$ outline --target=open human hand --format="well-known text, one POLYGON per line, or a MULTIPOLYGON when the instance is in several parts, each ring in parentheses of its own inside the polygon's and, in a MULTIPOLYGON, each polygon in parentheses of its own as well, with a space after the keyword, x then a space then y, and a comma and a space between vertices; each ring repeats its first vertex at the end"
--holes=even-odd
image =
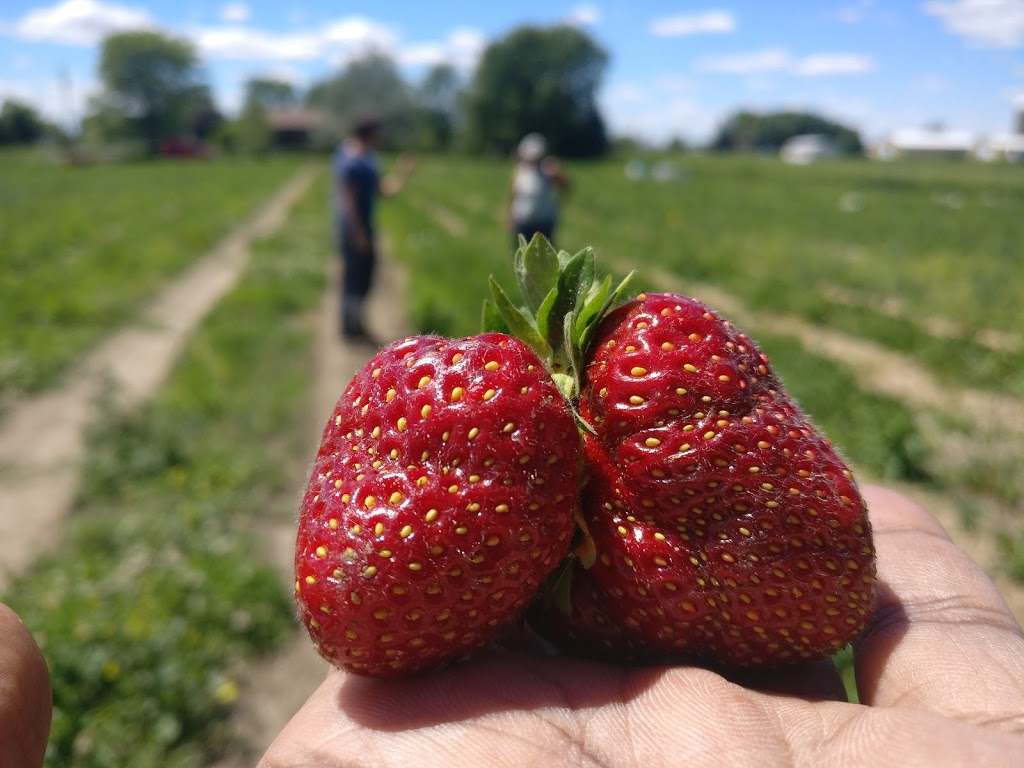
POLYGON ((876 486, 863 487, 874 529, 880 594, 877 616, 854 646, 860 704, 847 703, 832 662, 770 671, 721 674, 695 666, 622 667, 508 649, 487 651, 462 664, 432 674, 386 681, 357 677, 334 669, 273 743, 260 764, 261 768, 300 766, 465 766, 862 765, 921 765, 1020 766, 1024 757, 1024 632, 980 567, 955 545, 930 513, 895 492, 876 486))

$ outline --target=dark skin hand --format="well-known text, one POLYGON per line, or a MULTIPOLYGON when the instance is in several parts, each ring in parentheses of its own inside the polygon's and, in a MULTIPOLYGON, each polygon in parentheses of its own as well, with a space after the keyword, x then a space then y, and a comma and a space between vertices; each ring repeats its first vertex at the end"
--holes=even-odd
POLYGON ((51 687, 47 665, 32 635, 14 612, 5 605, 0 604, 0 765, 4 768, 36 768, 42 765, 49 733, 52 710, 51 687))
POLYGON ((371 680, 334 670, 280 734, 260 763, 260 768, 300 766, 572 766, 759 765, 763 766, 894 765, 1024 766, 1024 632, 979 566, 953 542, 930 514, 906 498, 881 487, 865 487, 878 555, 880 603, 874 620, 855 646, 858 686, 863 704, 846 703, 832 663, 728 676, 693 666, 627 668, 513 650, 487 651, 464 664, 432 674, 396 681, 371 680))

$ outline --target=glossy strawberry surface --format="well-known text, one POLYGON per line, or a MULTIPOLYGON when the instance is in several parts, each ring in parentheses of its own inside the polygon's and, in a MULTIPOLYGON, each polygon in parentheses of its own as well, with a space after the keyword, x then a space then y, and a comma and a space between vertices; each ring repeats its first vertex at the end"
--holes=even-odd
POLYGON ((458 340, 427 336, 407 339, 384 348, 351 381, 328 420, 301 506, 295 561, 298 612, 321 654, 336 665, 367 675, 386 676, 415 672, 465 655, 483 645, 524 607, 566 553, 573 533, 580 441, 570 409, 535 354, 516 338, 494 333, 458 340))
POLYGON ((875 601, 875 561, 865 507, 846 463, 787 395, 764 353, 746 336, 701 302, 679 294, 640 295, 604 319, 588 356, 579 412, 597 433, 584 435, 586 484, 582 494, 583 516, 598 553, 592 567, 574 566, 571 585, 572 611, 567 615, 550 605, 536 623, 568 649, 614 659, 702 658, 725 664, 766 665, 824 657, 838 650, 862 629, 875 601))

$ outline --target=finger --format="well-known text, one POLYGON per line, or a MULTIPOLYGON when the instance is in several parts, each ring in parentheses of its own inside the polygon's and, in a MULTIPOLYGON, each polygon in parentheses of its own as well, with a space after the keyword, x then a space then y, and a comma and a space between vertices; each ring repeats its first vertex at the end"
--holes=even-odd
POLYGON ((17 615, 7 606, 0 604, 0 766, 38 766, 42 765, 50 728, 52 704, 49 672, 45 661, 33 637, 17 615))
POLYGON ((862 702, 875 706, 911 705, 974 721, 998 720, 1008 727, 1024 727, 1024 672, 1019 660, 1024 657, 1024 634, 994 586, 977 563, 953 543, 939 523, 924 509, 898 493, 877 487, 865 487, 864 491, 873 528, 878 561, 879 601, 873 621, 855 646, 857 681, 862 702))

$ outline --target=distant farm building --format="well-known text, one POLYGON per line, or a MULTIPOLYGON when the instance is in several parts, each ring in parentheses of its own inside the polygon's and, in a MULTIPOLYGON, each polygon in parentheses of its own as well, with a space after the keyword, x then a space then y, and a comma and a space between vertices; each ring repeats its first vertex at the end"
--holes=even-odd
POLYGON ((978 145, 976 137, 971 132, 956 130, 917 128, 909 128, 895 131, 876 145, 873 150, 873 156, 883 160, 915 158, 935 158, 962 159, 974 156, 978 145))
POLYGON ((320 113, 313 110, 301 109, 289 109, 269 110, 266 114, 267 124, 271 134, 271 141, 273 146, 284 149, 307 149, 311 144, 314 133, 322 124, 324 119, 320 113))
POLYGON ((997 135, 988 138, 979 145, 977 152, 979 159, 990 161, 1004 161, 1018 163, 1024 163, 1024 133, 1014 133, 997 135))
POLYGON ((804 134, 789 138, 781 146, 779 152, 780 158, 786 163, 798 165, 803 165, 835 158, 838 154, 835 142, 832 138, 824 134, 804 134))

